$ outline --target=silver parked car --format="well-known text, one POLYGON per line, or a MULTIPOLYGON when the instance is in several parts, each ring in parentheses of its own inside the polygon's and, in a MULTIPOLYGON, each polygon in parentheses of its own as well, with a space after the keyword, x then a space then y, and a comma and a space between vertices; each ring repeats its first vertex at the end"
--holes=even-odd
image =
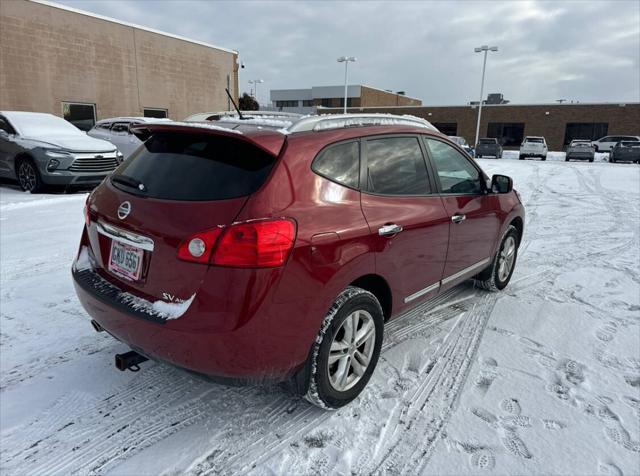
POLYGON ((587 160, 590 162, 594 161, 595 152, 595 148, 589 140, 572 140, 567 148, 565 157, 565 161, 576 160, 587 160))
POLYGON ((137 149, 141 142, 130 130, 132 126, 145 123, 165 121, 170 121, 169 119, 142 117, 117 117, 115 118, 104 119, 97 122, 94 127, 87 132, 89 136, 109 141, 122 153, 125 159, 127 158, 137 149))
POLYGON ((122 162, 122 156, 111 143, 88 136, 66 120, 51 114, 19 111, 0 111, 0 176, 17 180, 24 191, 38 192, 44 185, 77 186, 97 185, 122 162))

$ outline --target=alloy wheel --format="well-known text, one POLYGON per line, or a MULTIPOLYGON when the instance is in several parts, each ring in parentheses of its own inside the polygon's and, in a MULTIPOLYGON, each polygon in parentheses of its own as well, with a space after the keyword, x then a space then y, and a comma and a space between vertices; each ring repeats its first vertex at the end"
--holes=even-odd
POLYGON ((32 164, 26 161, 20 163, 18 174, 18 179, 21 186, 25 191, 31 191, 35 189, 37 185, 37 179, 36 172, 32 164))
POLYGON ((504 281, 508 278, 513 266, 515 258, 516 246, 515 238, 512 236, 508 236, 504 243, 500 252, 499 260, 498 265, 498 277, 500 281, 504 281))
POLYGON ((334 336, 330 349, 328 360, 328 375, 331 386, 336 390, 342 392, 349 390, 362 378, 370 364, 375 346, 376 332, 373 318, 370 313, 364 310, 357 310, 347 316, 334 336))

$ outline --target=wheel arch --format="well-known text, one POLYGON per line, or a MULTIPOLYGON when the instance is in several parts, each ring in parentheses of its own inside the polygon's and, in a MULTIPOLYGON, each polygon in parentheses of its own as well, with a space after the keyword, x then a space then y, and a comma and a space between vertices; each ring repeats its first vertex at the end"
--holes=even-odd
POLYGON ((518 216, 517 216, 513 218, 509 224, 510 225, 514 226, 516 229, 518 234, 517 238, 518 242, 518 246, 520 246, 523 234, 524 223, 522 218, 518 216))
POLYGON ((386 280, 382 276, 375 274, 368 274, 360 277, 351 282, 349 285, 358 287, 370 292, 377 298, 382 308, 385 322, 391 317, 393 304, 392 301, 392 294, 391 289, 386 280))

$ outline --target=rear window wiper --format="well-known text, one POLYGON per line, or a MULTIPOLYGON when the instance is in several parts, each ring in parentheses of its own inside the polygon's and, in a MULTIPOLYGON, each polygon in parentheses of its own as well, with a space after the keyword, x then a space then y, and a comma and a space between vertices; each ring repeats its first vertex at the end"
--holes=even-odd
POLYGON ((129 176, 120 174, 112 176, 111 181, 122 184, 130 187, 135 188, 143 192, 147 192, 146 186, 139 180, 129 176))

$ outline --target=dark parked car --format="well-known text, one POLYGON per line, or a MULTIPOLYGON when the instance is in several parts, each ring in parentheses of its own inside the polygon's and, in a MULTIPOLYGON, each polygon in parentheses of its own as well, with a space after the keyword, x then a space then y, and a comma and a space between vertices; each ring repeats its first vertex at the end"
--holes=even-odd
POLYGON ((565 161, 576 160, 587 160, 590 162, 594 161, 595 152, 595 148, 589 140, 572 140, 567 149, 565 157, 565 161))
POLYGON ((493 138, 481 138, 476 145, 475 150, 475 157, 480 158, 490 156, 500 159, 503 153, 503 149, 497 139, 493 138))
POLYGON ((636 162, 640 163, 640 142, 636 141, 620 141, 611 150, 609 158, 609 162, 636 162))
POLYGON ((0 176, 17 180, 24 191, 38 192, 45 185, 71 185, 86 186, 98 184, 120 164, 122 156, 113 145, 108 142, 90 137, 65 120, 51 114, 28 112, 0 111, 0 176))
POLYGON ((104 330, 131 347, 131 352, 117 356, 118 369, 134 367, 149 356, 224 381, 294 380, 297 389, 311 402, 328 409, 346 405, 363 390, 379 359, 385 322, 471 277, 488 290, 502 290, 511 278, 523 232, 524 210, 508 176, 494 175, 491 181, 473 159, 424 121, 386 115, 322 116, 302 118, 284 132, 264 129, 238 131, 200 123, 145 124, 132 128, 144 144, 87 198, 84 229, 72 271, 77 295, 99 331, 104 330))

